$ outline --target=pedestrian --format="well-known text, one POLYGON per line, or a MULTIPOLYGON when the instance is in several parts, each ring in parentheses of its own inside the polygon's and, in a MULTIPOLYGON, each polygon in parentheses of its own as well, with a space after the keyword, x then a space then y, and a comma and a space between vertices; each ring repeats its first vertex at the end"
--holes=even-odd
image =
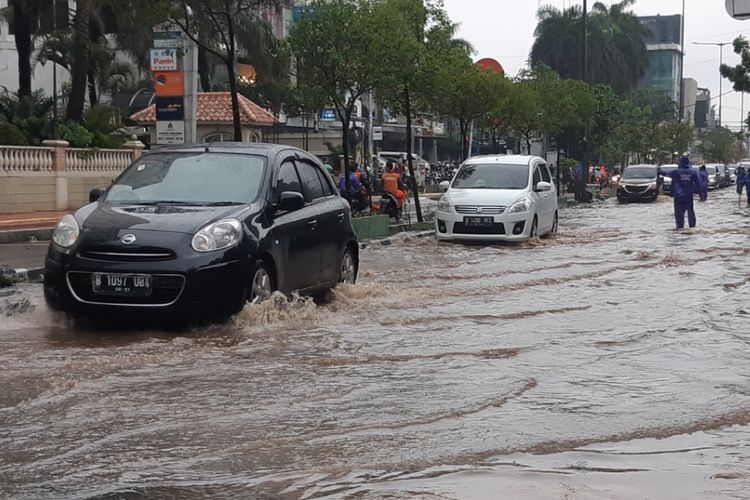
POLYGON ((692 228, 696 226, 696 217, 694 209, 693 200, 694 193, 700 189, 700 180, 697 172, 691 166, 688 156, 683 156, 680 160, 678 168, 671 171, 669 174, 672 181, 672 190, 674 202, 674 210, 676 229, 684 229, 684 223, 685 213, 687 210, 689 227, 692 228))
POLYGON ((750 173, 744 167, 740 166, 736 172, 736 188, 741 204, 741 199, 743 188, 745 189, 747 197, 747 205, 750 206, 750 173))
POLYGON ((708 185, 709 183, 707 170, 705 165, 701 165, 699 172, 700 187, 699 190, 699 199, 702 203, 707 200, 708 192, 708 185))

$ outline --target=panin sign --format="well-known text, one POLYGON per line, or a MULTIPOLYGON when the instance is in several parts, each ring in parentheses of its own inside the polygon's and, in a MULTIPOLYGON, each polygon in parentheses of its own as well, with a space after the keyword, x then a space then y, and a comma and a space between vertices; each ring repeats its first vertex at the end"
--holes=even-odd
POLYGON ((152 72, 159 71, 175 71, 178 69, 177 52, 175 49, 150 49, 150 68, 152 72))

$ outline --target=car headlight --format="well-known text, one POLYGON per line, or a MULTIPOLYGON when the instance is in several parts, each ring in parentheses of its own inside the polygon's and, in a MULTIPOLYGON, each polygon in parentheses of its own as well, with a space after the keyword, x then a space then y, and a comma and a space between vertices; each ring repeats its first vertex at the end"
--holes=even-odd
POLYGON ((512 214, 515 213, 521 213, 526 212, 530 210, 533 203, 532 199, 528 196, 524 196, 515 202, 510 208, 508 213, 512 214))
POLYGON ((657 183, 653 182, 648 185, 647 189, 654 189, 656 188, 656 184, 657 183))
POLYGON ((196 233, 192 240, 192 248, 198 252, 208 252, 227 248, 237 244, 241 240, 243 232, 242 225, 238 220, 232 219, 226 219, 210 224, 206 226, 196 233))
POLYGON ((63 216, 57 224, 53 233, 52 240, 57 245, 64 248, 68 248, 75 244, 80 234, 80 229, 78 224, 73 215, 69 214, 63 216))
POLYGON ((437 210, 443 212, 450 212, 451 210, 451 206, 447 196, 443 195, 439 200, 437 206, 437 210))

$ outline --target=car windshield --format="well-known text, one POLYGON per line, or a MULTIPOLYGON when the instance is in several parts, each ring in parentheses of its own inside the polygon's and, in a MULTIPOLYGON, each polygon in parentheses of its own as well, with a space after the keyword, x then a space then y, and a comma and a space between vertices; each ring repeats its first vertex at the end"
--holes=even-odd
POLYGON ((709 175, 713 175, 716 174, 717 170, 716 167, 712 166, 706 166, 706 169, 709 175))
POLYGON ((622 177, 624 179, 647 179, 656 177, 656 167, 631 167, 624 170, 622 177))
POLYGON ((529 182, 529 165, 485 164, 472 164, 462 166, 457 173, 453 182, 452 187, 458 189, 511 189, 518 190, 526 188, 529 182))
POLYGON ((107 190, 106 201, 116 203, 208 205, 213 204, 243 204, 253 202, 258 194, 265 167, 265 158, 257 155, 203 152, 201 153, 156 153, 145 156, 130 166, 107 190))

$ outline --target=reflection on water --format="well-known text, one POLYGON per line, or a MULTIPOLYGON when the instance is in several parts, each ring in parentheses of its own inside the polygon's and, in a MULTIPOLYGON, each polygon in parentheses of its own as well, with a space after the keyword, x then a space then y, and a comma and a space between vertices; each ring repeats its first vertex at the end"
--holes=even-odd
POLYGON ((362 251, 361 284, 341 286, 321 299, 276 296, 262 305, 250 305, 228 322, 182 331, 100 331, 46 310, 37 285, 0 301, 0 457, 0 497, 233 498, 490 498, 501 490, 510 498, 745 498, 750 488, 750 391, 748 387, 750 333, 749 212, 738 209, 729 190, 698 206, 699 228, 676 233, 669 203, 618 205, 614 202, 562 211, 560 235, 520 245, 460 245, 404 236, 391 247, 371 246, 362 251))

